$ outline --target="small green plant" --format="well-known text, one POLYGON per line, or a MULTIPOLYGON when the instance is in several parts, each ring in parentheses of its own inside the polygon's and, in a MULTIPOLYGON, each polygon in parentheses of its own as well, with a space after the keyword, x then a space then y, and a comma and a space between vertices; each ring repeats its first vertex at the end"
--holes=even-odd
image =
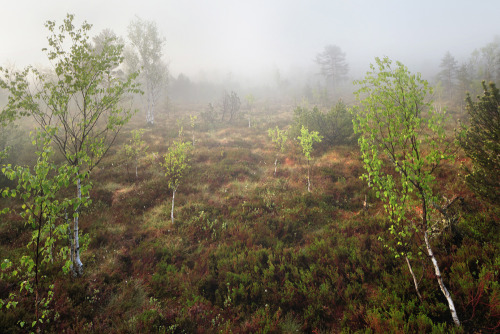
POLYGON ((0 162, 8 156, 8 153, 10 149, 10 147, 7 147, 2 150, 0 150, 0 162))
POLYGON ((251 113, 253 106, 253 105, 255 102, 255 97, 251 94, 249 94, 245 96, 245 99, 247 103, 248 113, 247 112, 248 120, 248 126, 250 129, 251 125, 251 113))
POLYGON ((195 127, 197 119, 197 116, 190 115, 190 124, 192 131, 192 145, 194 148, 195 144, 195 127))
POLYGON ((278 126, 273 130, 274 129, 268 129, 268 135, 271 139, 274 145, 274 147, 276 151, 276 156, 274 165, 275 167, 274 172, 274 176, 276 176, 277 172, 277 166, 279 155, 280 153, 284 153, 285 150, 288 137, 288 134, 286 130, 280 130, 278 126))
POLYGON ((309 132, 309 130, 304 126, 302 126, 301 131, 301 135, 296 139, 298 139, 304 155, 306 159, 307 163, 307 189, 309 193, 311 188, 310 175, 310 170, 312 158, 311 155, 313 148, 314 142, 321 142, 323 137, 319 135, 317 131, 313 131, 309 132))
MULTIPOLYGON (((146 153, 148 146, 142 138, 145 131, 145 129, 140 129, 136 130, 131 130, 132 138, 129 142, 129 144, 125 144, 125 152, 128 158, 129 159, 135 161, 135 172, 136 180, 138 177, 138 162, 140 157, 146 153)), ((128 169, 128 163, 127 165, 127 171, 128 169)))
MULTIPOLYGON (((192 146, 190 142, 183 142, 182 137, 174 142, 168 149, 167 153, 163 157, 165 161, 160 164, 164 169, 165 175, 168 180, 168 186, 171 191, 172 189, 172 201, 171 220, 174 225, 174 204, 176 191, 186 173, 190 168, 189 161, 190 163, 190 153, 192 146)), ((182 128, 179 134, 182 135, 182 128)))

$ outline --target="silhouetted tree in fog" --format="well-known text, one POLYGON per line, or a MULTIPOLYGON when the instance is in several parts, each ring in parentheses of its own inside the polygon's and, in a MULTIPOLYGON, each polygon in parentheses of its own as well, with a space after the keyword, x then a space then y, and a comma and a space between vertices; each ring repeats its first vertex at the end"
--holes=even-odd
POLYGON ((442 59, 440 66, 441 70, 438 74, 439 79, 443 85, 449 101, 451 101, 453 95, 453 91, 455 87, 455 83, 457 76, 458 67, 457 66, 457 62, 448 50, 442 59))
POLYGON ((344 80, 349 70, 348 64, 345 59, 345 54, 339 46, 333 45, 327 45, 322 52, 317 54, 315 61, 320 67, 320 74, 324 76, 327 82, 331 82, 334 91, 340 82, 344 80))
POLYGON ((481 80, 485 80, 487 82, 491 81, 496 82, 500 80, 500 36, 496 36, 493 42, 489 43, 484 47, 480 49, 480 65, 479 69, 480 71, 479 75, 481 80))
POLYGON ((144 87, 146 103, 146 122, 152 126, 154 123, 154 112, 156 103, 160 97, 168 81, 168 66, 162 59, 165 39, 160 33, 155 22, 150 21, 146 21, 137 17, 128 25, 128 37, 132 47, 126 50, 126 63, 131 71, 141 70, 140 79, 144 87))
POLYGON ((222 121, 226 120, 226 116, 228 121, 231 121, 235 119, 239 114, 240 106, 241 106, 241 102, 237 94, 233 91, 231 93, 225 92, 222 100, 221 109, 221 119, 222 121))

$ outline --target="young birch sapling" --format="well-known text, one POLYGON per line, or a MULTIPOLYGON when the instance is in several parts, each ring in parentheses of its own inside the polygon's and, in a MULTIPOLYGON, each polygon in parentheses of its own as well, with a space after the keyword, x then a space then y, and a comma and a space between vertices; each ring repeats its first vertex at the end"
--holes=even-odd
POLYGON ((438 200, 432 191, 435 180, 433 173, 442 160, 452 158, 444 132, 444 114, 433 109, 431 101, 426 100, 426 96, 433 93, 426 80, 421 79, 420 74, 413 74, 400 62, 393 63, 388 57, 382 59, 376 58, 376 64, 371 66, 364 79, 356 82, 361 87, 355 94, 361 106, 353 112, 355 117, 354 128, 356 133, 360 134, 359 143, 366 173, 362 177, 370 181, 376 192, 376 196, 384 201, 384 205, 390 224, 384 243, 398 257, 404 257, 411 273, 417 293, 420 297, 418 285, 409 261, 416 255, 411 250, 424 248, 432 264, 439 287, 447 301, 454 323, 460 327, 460 322, 450 293, 445 286, 438 263, 432 250, 431 239, 432 215, 436 210, 438 200))
POLYGON ((275 166, 274 171, 274 175, 276 178, 277 173, 277 169, 278 159, 280 154, 284 153, 285 150, 288 137, 288 132, 285 130, 280 130, 278 126, 277 125, 275 129, 268 129, 268 135, 271 139, 274 145, 275 151, 276 149, 276 154, 274 166, 275 166))
POLYGON ((250 129, 251 125, 251 112, 255 101, 255 97, 251 94, 249 94, 245 96, 245 97, 247 104, 248 114, 247 112, 248 120, 248 126, 250 129))
POLYGON ((129 160, 133 160, 135 163, 135 172, 136 180, 138 177, 138 166, 139 158, 145 154, 148 148, 148 146, 142 138, 145 131, 145 129, 140 129, 136 130, 131 130, 132 138, 125 146, 125 151, 127 156, 129 160))
POLYGON ((310 172, 312 157, 311 155, 313 148, 314 141, 320 143, 323 137, 319 135, 318 131, 313 131, 309 132, 309 130, 304 126, 302 126, 301 131, 301 135, 296 138, 298 139, 302 150, 307 162, 307 189, 310 193, 311 185, 310 176, 310 172))
POLYGON ((192 145, 194 148, 195 144, 195 128, 197 117, 198 116, 194 116, 190 115, 190 124, 192 132, 192 145))
POLYGON ((167 153, 163 157, 164 162, 160 164, 164 168, 165 174, 168 180, 168 186, 171 191, 172 189, 172 200, 171 219, 173 225, 174 223, 174 205, 176 192, 184 176, 190 168, 189 161, 190 163, 190 153, 192 149, 192 146, 190 142, 184 142, 182 139, 182 128, 180 134, 180 138, 172 143, 172 145, 168 148, 167 153))

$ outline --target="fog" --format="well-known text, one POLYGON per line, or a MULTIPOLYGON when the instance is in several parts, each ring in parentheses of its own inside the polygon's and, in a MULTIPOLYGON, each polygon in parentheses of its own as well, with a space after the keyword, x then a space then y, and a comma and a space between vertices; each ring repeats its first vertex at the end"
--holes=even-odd
POLYGON ((473 50, 491 42, 494 36, 500 33, 498 18, 500 11, 500 0, 469 1, 461 0, 448 1, 422 0, 417 1, 383 0, 294 1, 286 0, 264 1, 205 1, 201 0, 171 1, 90 0, 86 1, 49 0, 45 1, 26 0, 22 1, 4 1, 2 8, 3 17, 0 23, 0 64, 14 64, 18 69, 30 64, 45 65, 46 59, 41 49, 46 46, 47 32, 43 25, 46 20, 62 21, 67 13, 75 13, 77 25, 86 20, 93 25, 92 35, 108 27, 125 38, 127 25, 136 15, 143 19, 155 21, 166 39, 165 61, 169 63, 170 73, 176 78, 181 72, 193 80, 231 80, 252 83, 271 81, 277 71, 285 77, 317 73, 317 66, 314 62, 315 55, 329 44, 339 45, 346 54, 352 78, 364 73, 375 56, 386 56, 403 62, 412 70, 432 73, 447 50, 459 61, 465 60, 473 50))

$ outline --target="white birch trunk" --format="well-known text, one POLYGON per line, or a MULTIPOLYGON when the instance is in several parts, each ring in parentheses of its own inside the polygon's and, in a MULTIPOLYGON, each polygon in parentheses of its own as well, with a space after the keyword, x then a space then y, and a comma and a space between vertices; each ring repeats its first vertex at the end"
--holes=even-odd
POLYGON ((309 163, 308 161, 307 179, 308 185, 307 189, 309 193, 310 191, 311 184, 310 179, 310 168, 309 163))
POLYGON ((422 297, 419 291, 418 283, 414 273, 412 269, 411 265, 407 256, 405 256, 405 259, 407 263, 409 270, 413 279, 414 284, 417 295, 420 301, 422 301, 422 297))
POLYGON ((174 189, 173 192, 172 201, 171 218, 172 225, 174 225, 174 205, 175 197, 176 189, 174 189))
MULTIPOLYGON (((49 251, 50 261, 52 265, 53 262, 53 244, 50 244, 49 251)), ((52 239, 53 230, 53 226, 52 224, 54 223, 51 223, 51 226, 49 232, 49 238, 52 239)))
POLYGON ((444 284, 437 261, 433 253, 429 240, 427 231, 424 232, 424 238, 428 254, 429 258, 430 257, 435 270, 435 273, 438 283, 443 294, 447 300, 452 317, 455 324, 458 328, 460 325, 460 323, 451 295, 444 284))
POLYGON ((274 165, 275 165, 274 173, 274 177, 276 177, 277 173, 277 162, 278 158, 276 157, 274 165))
MULTIPOLYGON (((79 214, 80 208, 78 207, 76 211, 76 216, 74 220, 74 266, 75 264, 74 272, 80 277, 83 273, 83 264, 80 259, 79 234, 79 214)), ((80 202, 82 196, 81 191, 81 181, 79 176, 78 174, 77 183, 77 197, 80 202)))
POLYGON ((74 255, 74 247, 72 235, 71 230, 70 222, 68 218, 67 209, 65 211, 65 220, 68 225, 67 227, 68 241, 69 246, 70 250, 70 257, 71 263, 70 267, 71 271, 73 271, 74 255))
POLYGON ((138 177, 138 165, 137 167, 138 163, 136 162, 135 170, 136 180, 138 177))

